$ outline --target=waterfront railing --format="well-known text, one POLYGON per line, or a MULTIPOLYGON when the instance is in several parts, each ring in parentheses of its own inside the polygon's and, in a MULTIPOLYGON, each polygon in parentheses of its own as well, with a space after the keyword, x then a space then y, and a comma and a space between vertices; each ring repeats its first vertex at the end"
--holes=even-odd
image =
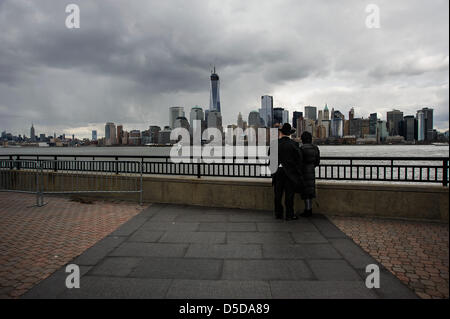
MULTIPOLYGON (((64 172, 89 172, 123 174, 164 175, 194 176, 199 178, 204 177, 266 178, 270 178, 272 173, 269 169, 269 157, 215 157, 211 158, 177 157, 186 161, 179 163, 173 162, 169 156, 103 155, 33 155, 19 154, 17 155, 0 155, 0 169, 29 170, 38 165, 43 171, 64 172)), ((337 181, 408 183, 429 183, 440 184, 447 187, 449 178, 449 157, 443 157, 330 157, 324 156, 316 170, 316 178, 320 180, 337 181)))

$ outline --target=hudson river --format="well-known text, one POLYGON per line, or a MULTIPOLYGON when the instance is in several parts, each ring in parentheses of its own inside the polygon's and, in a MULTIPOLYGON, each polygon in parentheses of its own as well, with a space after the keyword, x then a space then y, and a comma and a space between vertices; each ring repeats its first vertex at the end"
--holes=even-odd
MULTIPOLYGON (((321 152, 321 156, 340 156, 363 157, 449 157, 449 146, 421 145, 357 145, 351 146, 345 145, 339 146, 325 145, 319 147, 321 152)), ((69 147, 8 147, 6 148, 0 147, 0 155, 12 155, 16 154, 27 155, 99 155, 106 155, 119 156, 123 155, 134 156, 154 156, 169 155, 170 147, 79 147, 75 148, 69 147)))

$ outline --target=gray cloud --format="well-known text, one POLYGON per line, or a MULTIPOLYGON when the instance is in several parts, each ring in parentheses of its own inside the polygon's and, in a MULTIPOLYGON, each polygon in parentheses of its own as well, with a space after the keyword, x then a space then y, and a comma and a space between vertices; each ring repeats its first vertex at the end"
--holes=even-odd
POLYGON ((65 3, 57 0, 0 0, 0 128, 17 133, 27 133, 31 122, 47 134, 54 131, 87 135, 94 126, 101 132, 106 121, 122 123, 129 129, 136 128, 143 129, 152 124, 165 125, 168 121, 168 106, 183 105, 187 113, 194 104, 207 108, 209 101, 209 69, 211 64, 216 64, 221 80, 221 97, 225 124, 235 122, 239 111, 245 115, 259 107, 260 95, 274 94, 275 104, 285 106, 291 111, 302 110, 304 105, 332 105, 346 113, 351 106, 356 106, 363 117, 376 110, 382 115, 391 108, 405 105, 405 112, 411 112, 425 105, 436 108, 436 126, 441 129, 448 129, 448 0, 438 0, 425 2, 417 0, 378 1, 381 11, 381 29, 370 30, 365 27, 365 2, 354 0, 339 2, 305 0, 299 1, 193 1, 72 1, 81 7, 81 29, 69 30, 65 28, 65 3))

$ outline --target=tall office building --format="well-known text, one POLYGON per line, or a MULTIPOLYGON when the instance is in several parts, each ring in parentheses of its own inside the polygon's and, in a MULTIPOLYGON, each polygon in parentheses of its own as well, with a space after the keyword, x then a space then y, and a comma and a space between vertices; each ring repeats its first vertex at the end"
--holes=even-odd
POLYGON ((237 120, 237 127, 242 128, 244 127, 244 123, 243 118, 241 112, 239 112, 237 120))
POLYGON ((420 109, 417 113, 416 118, 417 116, 417 140, 420 142, 424 141, 426 137, 425 120, 425 115, 423 111, 421 110, 420 109))
POLYGON ((261 97, 261 101, 260 118, 261 116, 263 122, 263 126, 268 127, 268 128, 272 127, 274 123, 273 120, 273 97, 271 96, 267 96, 267 95, 261 97))
POLYGON ((35 131, 33 123, 30 129, 30 136, 31 142, 36 142, 36 138, 35 131))
POLYGON ((309 119, 315 121, 317 120, 317 107, 311 106, 305 106, 304 118, 309 119))
POLYGON ((220 130, 221 131, 223 131, 221 113, 217 111, 210 111, 208 117, 207 127, 210 128, 216 128, 220 130))
POLYGON ((355 115, 355 111, 353 107, 352 107, 349 112, 349 120, 353 120, 355 115))
POLYGON ((283 113, 284 109, 282 108, 273 108, 273 125, 278 124, 284 124, 283 119, 283 113))
POLYGON ((331 116, 330 131, 331 129, 330 136, 337 138, 342 138, 344 135, 344 118, 343 114, 339 111, 334 111, 334 108, 331 114, 331 116))
POLYGON ((116 129, 115 124, 111 122, 107 122, 105 126, 105 144, 108 145, 114 145, 116 142, 116 129))
POLYGON ((191 109, 190 116, 190 122, 191 134, 198 129, 200 129, 202 133, 206 127, 204 112, 202 108, 198 106, 196 106, 191 109), (201 122, 196 122, 196 121, 200 121, 201 122), (200 127, 197 126, 200 125, 200 127))
POLYGON ((97 130, 92 130, 92 141, 97 141, 97 130))
POLYGON ((297 119, 301 117, 303 117, 303 112, 300 112, 297 111, 293 112, 292 124, 295 129, 297 129, 297 119))
POLYGON ((211 83, 210 102, 210 109, 208 110, 212 111, 221 112, 220 97, 220 82, 218 74, 216 72, 215 67, 215 65, 210 78, 211 79, 211 83))
POLYGON ((377 121, 378 123, 377 113, 372 113, 371 115, 370 113, 369 124, 369 135, 376 135, 377 133, 377 121))
POLYGON ((414 141, 415 139, 416 132, 415 131, 416 124, 416 120, 414 116, 405 116, 404 119, 404 126, 403 124, 404 130, 404 136, 407 142, 408 141, 414 141))
POLYGON ((257 128, 260 127, 261 123, 261 119, 260 114, 258 111, 253 111, 249 113, 248 120, 248 125, 249 127, 253 127, 257 128))
POLYGON ((282 121, 283 125, 285 123, 289 123, 289 111, 287 110, 283 110, 282 115, 282 121))
POLYGON ((424 122, 425 140, 428 142, 432 142, 433 140, 433 125, 434 127, 433 118, 433 109, 427 108, 423 108, 422 111, 424 114, 424 122))
POLYGON ((123 130, 123 125, 117 125, 117 133, 116 137, 117 141, 116 141, 118 145, 122 144, 123 130))
POLYGON ((392 110, 394 111, 387 112, 387 123, 390 137, 391 136, 397 136, 401 135, 401 131, 403 119, 403 112, 402 112, 398 110, 392 110))
POLYGON ((326 104, 324 109, 323 116, 323 120, 330 120, 330 114, 327 104, 326 104))
POLYGON ((185 115, 184 109, 185 108, 176 106, 177 107, 170 107, 169 112, 169 125, 172 130, 175 126, 175 120, 179 117, 184 117, 185 115))

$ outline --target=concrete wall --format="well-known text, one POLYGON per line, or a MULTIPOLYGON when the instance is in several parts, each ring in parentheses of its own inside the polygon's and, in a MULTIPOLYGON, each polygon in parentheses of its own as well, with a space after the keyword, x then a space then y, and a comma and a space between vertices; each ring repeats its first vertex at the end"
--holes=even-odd
MULTIPOLYGON (((319 182, 317 188, 318 195, 313 207, 314 211, 330 215, 355 216, 369 216, 422 219, 449 221, 449 189, 438 185, 404 185, 319 182)), ((170 203, 217 207, 222 207, 263 210, 273 210, 273 192, 271 181, 266 179, 204 178, 154 176, 143 178, 143 202, 170 203)), ((73 184, 74 180, 72 175, 51 172, 44 177, 48 189, 58 190, 64 188, 69 191, 73 184)), ((134 178, 117 175, 108 175, 108 183, 103 185, 112 185, 112 189, 120 189, 129 184, 129 191, 135 187, 134 178)), ((95 176, 91 174, 85 177, 77 177, 76 183, 79 189, 93 189, 93 185, 102 185, 104 176, 97 176, 98 181, 94 184, 95 176)), ((91 194, 95 197, 103 197, 138 201, 139 194, 91 194)), ((296 195, 295 207, 296 211, 303 211, 304 207, 299 195, 296 195)))
MULTIPOLYGON (((334 183, 318 182, 316 202, 313 207, 314 211, 330 215, 355 216, 369 216, 422 219, 441 220, 448 221, 449 215, 449 189, 441 186, 433 185, 429 186, 380 184, 334 183)), ((264 180, 238 181, 234 179, 184 179, 163 177, 165 178, 144 178, 144 200, 152 202, 188 204, 193 205, 250 209, 273 210, 273 189, 270 181, 264 180)), ((299 195, 296 195, 295 206, 296 211, 303 211, 304 205, 299 195)))

